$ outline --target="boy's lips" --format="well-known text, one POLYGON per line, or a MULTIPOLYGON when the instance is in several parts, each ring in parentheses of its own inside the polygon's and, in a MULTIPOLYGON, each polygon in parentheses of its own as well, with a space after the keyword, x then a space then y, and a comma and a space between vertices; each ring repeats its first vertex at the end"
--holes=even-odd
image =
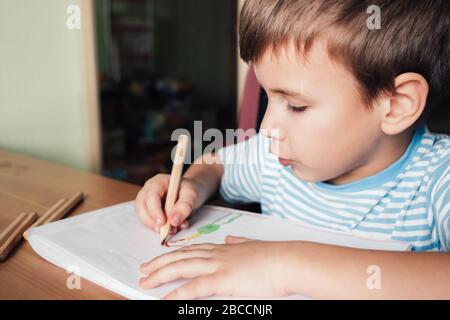
POLYGON ((277 157, 279 162, 284 166, 291 166, 294 162, 294 161, 289 159, 283 158, 277 155, 277 153, 273 152, 271 148, 270 153, 277 157))
POLYGON ((290 166, 293 162, 292 160, 281 158, 279 156, 279 162, 284 166, 290 166))

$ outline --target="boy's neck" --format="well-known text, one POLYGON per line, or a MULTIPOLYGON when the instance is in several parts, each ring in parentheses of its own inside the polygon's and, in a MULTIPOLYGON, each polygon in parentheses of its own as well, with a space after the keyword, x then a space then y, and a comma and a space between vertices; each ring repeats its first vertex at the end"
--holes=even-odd
POLYGON ((352 170, 342 175, 327 181, 328 184, 341 185, 353 182, 376 174, 387 168, 401 158, 406 151, 411 141, 413 133, 413 130, 407 130, 404 132, 394 136, 389 136, 381 142, 378 148, 374 151, 366 162, 352 170))

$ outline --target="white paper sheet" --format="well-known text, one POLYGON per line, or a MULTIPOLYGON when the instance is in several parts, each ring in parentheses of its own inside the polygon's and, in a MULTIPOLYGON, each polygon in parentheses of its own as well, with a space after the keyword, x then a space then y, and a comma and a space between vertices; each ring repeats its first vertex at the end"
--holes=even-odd
POLYGON ((261 240, 304 240, 367 249, 395 250, 400 251, 409 249, 408 244, 392 241, 377 241, 359 238, 347 234, 325 232, 303 227, 289 221, 227 208, 212 206, 205 206, 192 215, 190 228, 179 233, 171 238, 171 247, 164 247, 159 244, 159 234, 150 230, 140 223, 134 210, 134 202, 128 202, 77 216, 32 229, 29 236, 29 241, 33 249, 46 260, 64 269, 71 267, 77 268, 83 277, 123 296, 132 299, 158 299, 186 281, 181 280, 150 290, 141 289, 138 285, 138 280, 142 276, 139 272, 139 265, 161 254, 175 250, 178 246, 199 243, 223 243, 226 235, 241 236, 261 240))

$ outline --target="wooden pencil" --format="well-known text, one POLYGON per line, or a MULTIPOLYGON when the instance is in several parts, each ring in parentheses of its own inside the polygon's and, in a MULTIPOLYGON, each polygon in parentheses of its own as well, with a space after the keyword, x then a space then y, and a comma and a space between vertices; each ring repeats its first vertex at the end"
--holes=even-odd
POLYGON ((161 245, 164 245, 170 232, 171 228, 171 224, 169 214, 177 199, 181 180, 183 166, 189 139, 187 135, 181 135, 178 137, 178 141, 174 158, 173 164, 169 181, 169 184, 164 207, 164 211, 166 215, 166 223, 160 229, 160 237, 161 245))
POLYGON ((38 218, 38 214, 34 212, 32 213, 28 213, 25 217, 20 223, 9 235, 6 239, 0 246, 0 262, 3 262, 12 251, 19 242, 22 237, 24 231, 28 229, 38 218))
POLYGON ((43 223, 43 224, 47 224, 61 219, 62 218, 80 202, 83 200, 84 196, 83 192, 79 192, 70 198, 52 213, 43 223))
POLYGON ((47 221, 51 215, 65 203, 67 202, 67 198, 62 198, 64 199, 61 199, 49 209, 41 216, 39 218, 34 224, 23 233, 23 237, 27 240, 28 240, 28 236, 30 229, 41 225, 45 223, 46 219, 47 221))
POLYGON ((27 213, 22 213, 16 217, 7 227, 0 235, 0 246, 9 238, 12 232, 14 232, 27 216, 27 213))

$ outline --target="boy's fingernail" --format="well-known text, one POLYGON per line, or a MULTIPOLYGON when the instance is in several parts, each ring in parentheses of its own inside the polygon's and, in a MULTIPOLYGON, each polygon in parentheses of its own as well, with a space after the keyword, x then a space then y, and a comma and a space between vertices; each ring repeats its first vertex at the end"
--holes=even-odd
POLYGON ((141 284, 145 282, 148 278, 149 277, 143 277, 139 279, 139 283, 141 284))
POLYGON ((160 225, 162 224, 162 222, 161 218, 157 218, 156 221, 157 224, 160 225))

